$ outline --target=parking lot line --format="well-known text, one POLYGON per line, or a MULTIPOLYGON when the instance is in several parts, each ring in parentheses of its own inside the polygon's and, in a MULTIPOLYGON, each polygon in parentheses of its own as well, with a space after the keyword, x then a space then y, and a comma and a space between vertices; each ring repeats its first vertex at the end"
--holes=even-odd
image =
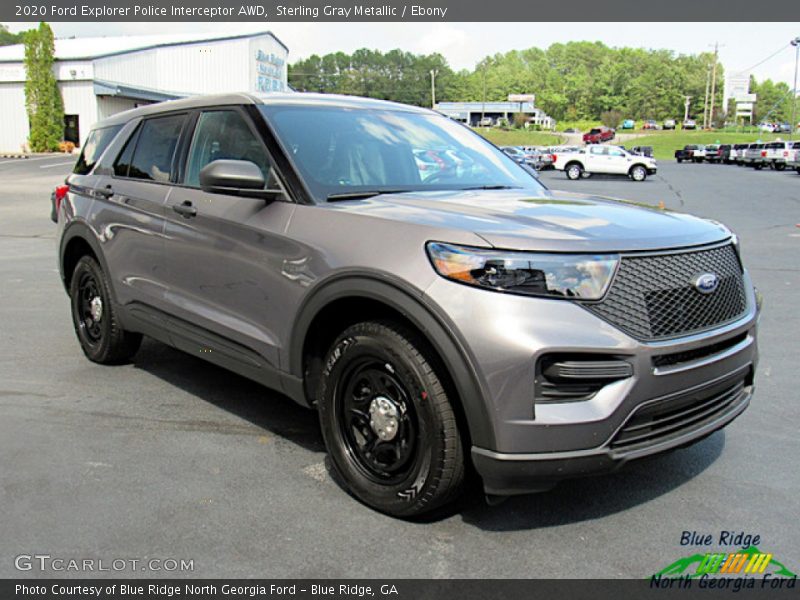
POLYGON ((74 161, 70 161, 66 162, 62 162, 53 164, 50 164, 39 166, 40 169, 50 168, 55 167, 74 164, 74 161))
POLYGON ((61 157, 58 155, 54 155, 52 156, 39 156, 31 158, 19 159, 9 159, 0 161, 0 165, 5 164, 13 163, 20 164, 27 164, 28 162, 44 160, 51 160, 56 159, 61 157))

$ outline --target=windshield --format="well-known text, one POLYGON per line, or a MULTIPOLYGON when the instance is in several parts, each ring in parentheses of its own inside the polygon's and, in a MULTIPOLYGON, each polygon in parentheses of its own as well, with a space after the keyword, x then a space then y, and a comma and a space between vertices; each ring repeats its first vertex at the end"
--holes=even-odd
POLYGON ((259 107, 275 130, 284 149, 303 178, 313 196, 320 202, 334 195, 340 197, 361 192, 392 192, 449 190, 483 188, 525 188, 540 191, 544 188, 526 171, 504 153, 464 126, 440 115, 397 110, 296 106, 266 106, 259 107))

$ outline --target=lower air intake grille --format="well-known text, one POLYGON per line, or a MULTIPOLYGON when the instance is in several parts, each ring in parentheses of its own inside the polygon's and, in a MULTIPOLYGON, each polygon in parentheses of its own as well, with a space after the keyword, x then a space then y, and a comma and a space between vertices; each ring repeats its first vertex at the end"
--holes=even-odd
POLYGON ((728 382, 686 395, 659 401, 643 406, 635 411, 633 415, 615 436, 611 443, 611 448, 618 449, 645 444, 652 444, 700 426, 740 400, 746 383, 742 378, 734 383, 728 382))

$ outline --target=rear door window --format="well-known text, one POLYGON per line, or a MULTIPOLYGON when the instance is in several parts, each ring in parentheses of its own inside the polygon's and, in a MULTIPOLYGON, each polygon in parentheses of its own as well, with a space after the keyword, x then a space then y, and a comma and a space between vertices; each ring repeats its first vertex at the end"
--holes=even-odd
POLYGON ((100 157, 123 126, 121 125, 102 128, 94 129, 89 134, 74 168, 73 173, 80 175, 86 175, 91 172, 100 157))
POLYGON ((187 116, 182 114, 147 119, 140 125, 138 133, 131 138, 117 161, 114 172, 119 176, 164 183, 171 181, 173 174, 175 152, 182 129, 187 116), (126 154, 132 150, 132 156, 128 161, 126 154))

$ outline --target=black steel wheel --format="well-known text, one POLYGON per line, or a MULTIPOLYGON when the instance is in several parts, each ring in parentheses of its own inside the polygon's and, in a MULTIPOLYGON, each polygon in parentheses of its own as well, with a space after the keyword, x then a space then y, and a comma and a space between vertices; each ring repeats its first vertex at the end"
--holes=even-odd
POLYGON ((335 396, 334 416, 341 438, 352 461, 369 478, 377 483, 388 484, 402 481, 413 467, 419 427, 416 412, 405 384, 397 378, 392 366, 378 357, 366 357, 348 366, 342 374, 335 396))
POLYGON ((84 354, 92 361, 105 364, 116 364, 130 359, 137 351, 141 343, 142 335, 128 332, 121 327, 112 302, 106 275, 96 260, 90 256, 84 256, 78 262, 72 274, 70 282, 70 293, 73 325, 84 354))
POLYGON ((321 428, 337 479, 352 495, 373 508, 394 516, 409 517, 429 511, 453 499, 462 489, 465 466, 463 448, 454 411, 442 380, 437 373, 438 363, 429 346, 420 335, 400 325, 386 321, 370 321, 351 326, 338 337, 327 354, 317 397, 321 428))

